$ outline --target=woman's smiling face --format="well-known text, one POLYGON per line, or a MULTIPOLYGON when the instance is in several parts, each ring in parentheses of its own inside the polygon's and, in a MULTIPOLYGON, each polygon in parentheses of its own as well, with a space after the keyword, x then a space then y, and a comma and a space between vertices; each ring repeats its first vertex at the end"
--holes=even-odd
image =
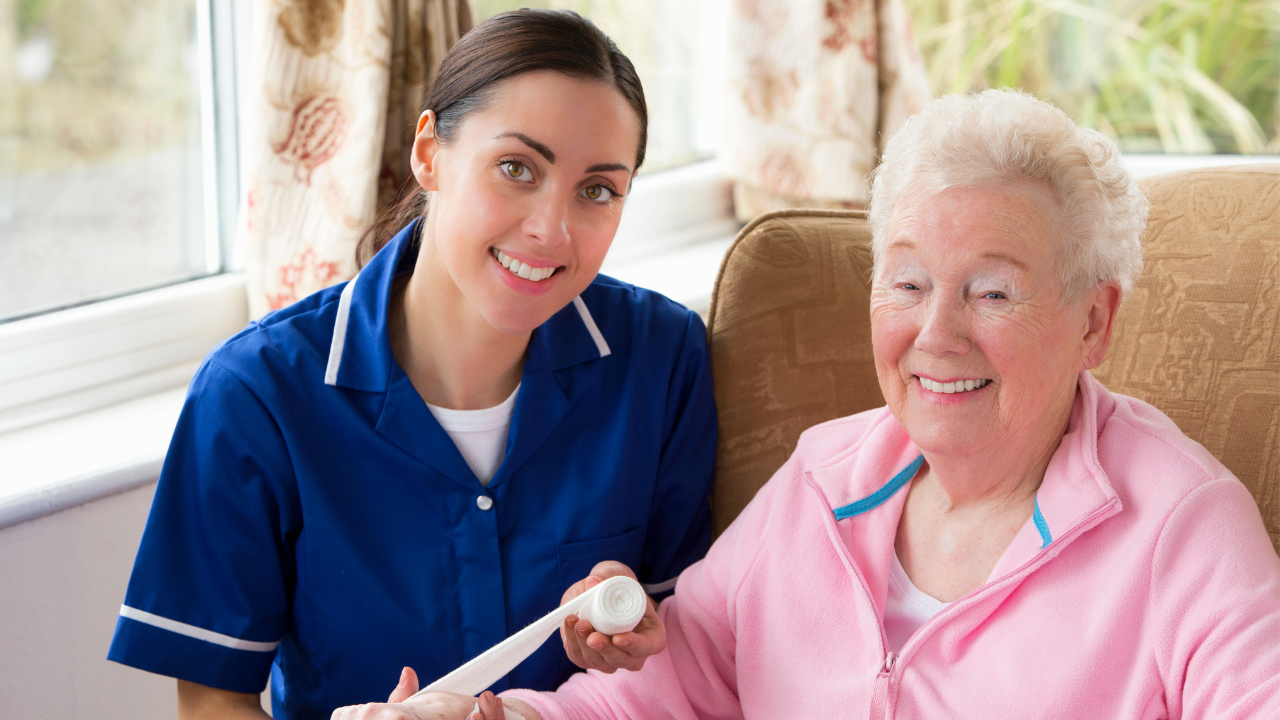
POLYGON ((496 85, 484 108, 466 115, 450 143, 434 141, 434 115, 428 112, 420 122, 412 162, 418 181, 432 193, 422 251, 452 280, 467 303, 495 328, 513 334, 530 332, 574 299, 596 276, 616 232, 637 156, 640 120, 618 90, 605 83, 576 79, 559 73, 543 71, 518 75, 496 85))
POLYGON ((903 196, 886 230, 885 249, 877 268, 871 299, 872 334, 879 385, 893 413, 920 449, 948 456, 966 456, 996 447, 1009 452, 1033 452, 1062 432, 1074 398, 1077 374, 1091 364, 1095 349, 1087 341, 1090 299, 1064 305, 1058 259, 1062 241, 1057 204, 1046 184, 951 189, 919 201, 903 196))

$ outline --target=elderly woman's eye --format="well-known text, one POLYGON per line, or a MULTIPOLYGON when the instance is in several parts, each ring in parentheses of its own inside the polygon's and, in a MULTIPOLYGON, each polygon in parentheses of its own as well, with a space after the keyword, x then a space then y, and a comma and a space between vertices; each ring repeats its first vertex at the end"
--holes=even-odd
POLYGON ((532 174, 531 170, 525 163, 518 161, 506 161, 501 164, 504 171, 511 178, 524 182, 532 182, 532 174))
POLYGON ((589 200, 599 203, 607 203, 617 195, 613 190, 601 184, 595 184, 582 189, 580 195, 589 200))
POLYGON ((981 297, 984 299, 993 300, 1001 300, 1006 299, 1006 295, 1000 292, 994 291, 990 291, 983 293, 981 297))

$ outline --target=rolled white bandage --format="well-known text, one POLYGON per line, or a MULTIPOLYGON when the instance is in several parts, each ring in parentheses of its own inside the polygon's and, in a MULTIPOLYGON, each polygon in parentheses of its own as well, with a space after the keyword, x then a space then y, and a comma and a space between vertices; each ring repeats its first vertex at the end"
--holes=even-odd
POLYGON ((582 619, 588 620, 595 630, 610 636, 633 630, 642 618, 648 605, 647 596, 638 582, 628 577, 612 577, 565 604, 423 689, 413 697, 429 692, 449 692, 476 696, 507 674, 542 645, 564 622, 567 617, 576 614, 582 619))

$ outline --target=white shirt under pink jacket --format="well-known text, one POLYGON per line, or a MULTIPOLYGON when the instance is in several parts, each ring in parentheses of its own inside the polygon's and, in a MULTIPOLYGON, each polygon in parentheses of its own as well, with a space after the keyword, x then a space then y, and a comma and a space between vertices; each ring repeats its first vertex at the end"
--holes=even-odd
POLYGON ((641 672, 577 675, 554 693, 508 692, 534 706, 546 720, 608 718, 1011 718, 1280 718, 1280 565, 1248 490, 1201 446, 1184 436, 1166 416, 1144 402, 1111 393, 1083 372, 1070 425, 1037 493, 1037 512, 1014 539, 985 585, 958 600, 925 624, 896 655, 889 654, 882 623, 897 524, 920 452, 886 408, 818 425, 802 435, 797 450, 700 562, 680 575, 675 594, 660 607, 668 632, 668 650, 649 659, 641 672))

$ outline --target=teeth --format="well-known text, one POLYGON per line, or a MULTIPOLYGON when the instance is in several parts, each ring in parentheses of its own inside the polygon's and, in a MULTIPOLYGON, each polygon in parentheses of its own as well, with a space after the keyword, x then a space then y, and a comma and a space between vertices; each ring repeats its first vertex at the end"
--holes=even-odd
POLYGON ((553 276, 558 268, 552 267, 535 268, 530 265, 522 263, 499 250, 493 249, 493 255, 502 265, 512 273, 522 278, 537 282, 553 276))
POLYGON ((925 389, 932 392, 950 394, 966 392, 981 388, 990 383, 990 380, 985 379, 979 380, 962 380, 943 383, 930 380, 922 377, 918 377, 921 386, 925 389))

